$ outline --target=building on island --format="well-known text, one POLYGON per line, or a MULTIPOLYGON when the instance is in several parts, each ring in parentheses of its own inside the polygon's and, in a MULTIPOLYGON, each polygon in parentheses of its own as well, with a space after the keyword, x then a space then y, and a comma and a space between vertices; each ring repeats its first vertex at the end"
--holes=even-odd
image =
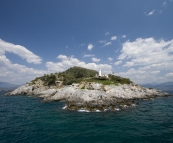
POLYGON ((102 74, 102 72, 100 68, 98 73, 100 74, 96 74, 95 78, 96 76, 96 78, 100 77, 104 77, 108 78, 108 75, 106 75, 102 74))
POLYGON ((101 69, 99 69, 99 77, 101 77, 102 76, 101 69))

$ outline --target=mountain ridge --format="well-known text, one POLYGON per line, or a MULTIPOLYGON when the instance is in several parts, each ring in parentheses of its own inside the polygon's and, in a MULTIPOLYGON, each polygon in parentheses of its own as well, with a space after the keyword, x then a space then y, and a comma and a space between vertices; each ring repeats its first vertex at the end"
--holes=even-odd
POLYGON ((12 90, 20 86, 21 85, 16 85, 11 83, 5 82, 0 81, 0 90, 5 89, 12 90))
POLYGON ((153 88, 164 91, 169 91, 173 92, 173 82, 171 81, 162 83, 154 84, 150 83, 144 84, 139 84, 142 86, 149 88, 153 88))

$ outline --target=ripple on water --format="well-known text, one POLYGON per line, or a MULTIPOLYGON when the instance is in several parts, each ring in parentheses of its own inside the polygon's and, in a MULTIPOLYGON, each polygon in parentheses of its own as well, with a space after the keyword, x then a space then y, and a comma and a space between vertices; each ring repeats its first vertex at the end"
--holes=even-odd
POLYGON ((25 96, 16 96, 10 97, 0 96, 0 142, 5 143, 14 142, 12 143, 25 142, 27 143, 32 142, 36 143, 43 142, 70 142, 74 143, 79 142, 173 142, 173 135, 172 137, 173 129, 173 97, 161 98, 156 99, 153 101, 140 101, 140 103, 137 107, 119 111, 119 108, 116 108, 117 112, 88 112, 90 113, 82 112, 84 113, 73 111, 63 110, 62 107, 64 107, 64 103, 60 102, 56 102, 46 103, 41 101, 41 99, 33 98, 29 98, 25 96))

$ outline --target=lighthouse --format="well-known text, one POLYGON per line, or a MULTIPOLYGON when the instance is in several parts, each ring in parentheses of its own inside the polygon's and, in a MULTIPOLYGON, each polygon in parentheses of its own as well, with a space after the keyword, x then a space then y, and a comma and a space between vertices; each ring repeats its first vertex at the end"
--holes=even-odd
POLYGON ((101 69, 99 71, 99 76, 102 76, 101 69))

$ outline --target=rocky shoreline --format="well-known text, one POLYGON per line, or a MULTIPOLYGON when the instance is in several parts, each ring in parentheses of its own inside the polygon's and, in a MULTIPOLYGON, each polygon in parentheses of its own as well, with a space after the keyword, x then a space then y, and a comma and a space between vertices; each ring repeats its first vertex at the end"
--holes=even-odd
POLYGON ((10 95, 8 96, 17 95, 27 95, 39 97, 43 98, 43 100, 47 102, 54 101, 62 101, 66 102, 66 107, 63 108, 65 109, 72 110, 97 111, 109 111, 107 110, 113 111, 120 110, 126 108, 135 106, 137 104, 137 100, 149 99, 159 97, 164 97, 169 96, 169 94, 155 89, 149 89, 138 85, 133 83, 129 84, 122 84, 124 85, 119 84, 118 86, 114 85, 104 85, 96 83, 91 83, 85 82, 87 83, 77 84, 73 84, 69 86, 65 86, 60 88, 44 86, 33 85, 27 84, 21 86, 13 91, 6 94, 4 95, 10 95), (85 89, 81 88, 85 86, 85 89))

